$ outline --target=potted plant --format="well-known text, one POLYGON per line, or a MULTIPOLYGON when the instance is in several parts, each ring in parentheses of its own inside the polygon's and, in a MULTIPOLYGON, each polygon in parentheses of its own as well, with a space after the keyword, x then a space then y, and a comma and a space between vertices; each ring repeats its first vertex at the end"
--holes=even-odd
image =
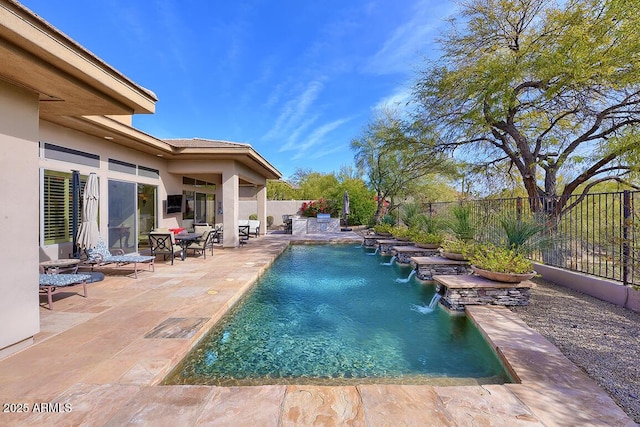
POLYGON ((491 244, 483 244, 476 247, 469 259, 473 272, 488 279, 503 282, 518 283, 522 281, 530 279, 537 274, 533 269, 533 263, 528 259, 524 253, 513 248, 508 248, 491 244))
POLYGON ((436 249, 440 247, 444 240, 443 236, 439 233, 427 233, 422 231, 418 231, 413 234, 411 239, 417 247, 429 249, 436 249))
POLYGON ((380 236, 386 237, 390 237, 392 234, 391 232, 393 228, 393 225, 386 223, 379 223, 381 224, 376 224, 373 228, 375 233, 380 236))
POLYGON ((466 241, 454 238, 455 239, 445 239, 441 245, 442 249, 441 253, 443 257, 454 260, 465 261, 469 259, 469 257, 473 252, 475 245, 475 243, 471 241, 466 241))
POLYGON ((402 226, 396 226, 394 227, 393 227, 391 232, 395 239, 403 241, 410 241, 413 233, 409 228, 402 226))

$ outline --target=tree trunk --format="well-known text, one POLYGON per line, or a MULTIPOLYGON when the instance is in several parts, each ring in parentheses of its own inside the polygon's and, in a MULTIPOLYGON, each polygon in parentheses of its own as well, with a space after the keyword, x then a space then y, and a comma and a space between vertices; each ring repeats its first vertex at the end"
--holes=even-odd
POLYGON ((384 199, 381 194, 378 190, 377 194, 375 218, 375 223, 380 225, 382 213, 384 205, 384 199))

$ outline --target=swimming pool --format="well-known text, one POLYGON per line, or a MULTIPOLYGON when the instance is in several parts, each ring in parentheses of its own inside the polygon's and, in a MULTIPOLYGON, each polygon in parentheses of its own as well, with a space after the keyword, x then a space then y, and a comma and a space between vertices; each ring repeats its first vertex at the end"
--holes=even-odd
POLYGON ((165 380, 165 384, 245 385, 291 383, 341 384, 373 382, 421 384, 426 383, 501 383, 509 380, 499 361, 474 325, 465 316, 452 316, 441 309, 429 310, 427 306, 435 293, 435 287, 412 280, 407 283, 398 283, 395 279, 408 276, 410 269, 406 267, 381 265, 387 259, 377 256, 366 256, 366 249, 347 245, 293 245, 288 248, 258 282, 251 293, 218 323, 165 380))

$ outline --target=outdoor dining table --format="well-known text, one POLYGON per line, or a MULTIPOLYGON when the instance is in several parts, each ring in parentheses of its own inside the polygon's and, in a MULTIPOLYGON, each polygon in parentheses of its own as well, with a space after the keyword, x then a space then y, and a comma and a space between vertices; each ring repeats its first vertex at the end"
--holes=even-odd
POLYGON ((189 246, 195 242, 196 242, 202 237, 202 233, 181 233, 175 235, 175 239, 176 243, 182 248, 182 260, 184 261, 186 256, 186 252, 189 246))

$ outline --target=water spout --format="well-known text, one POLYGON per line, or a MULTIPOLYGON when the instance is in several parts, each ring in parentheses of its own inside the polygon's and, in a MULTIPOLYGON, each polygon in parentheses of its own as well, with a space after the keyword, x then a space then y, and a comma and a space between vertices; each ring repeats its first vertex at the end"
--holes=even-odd
POLYGON ((411 279, 416 273, 416 269, 412 270, 408 277, 404 279, 400 278, 397 278, 395 281, 398 283, 408 283, 411 279))
POLYGON ((366 254, 370 256, 377 255, 379 251, 379 247, 380 246, 376 247, 375 251, 371 253, 368 253, 366 254))
POLYGON ((435 309, 435 308, 442 297, 443 296, 438 293, 435 293, 428 307, 431 309, 435 309))
POLYGON ((418 312, 422 314, 426 314, 431 313, 436 309, 438 303, 442 297, 439 293, 435 293, 433 297, 428 306, 422 305, 413 305, 411 309, 418 312))
POLYGON ((383 263, 379 263, 382 265, 386 266, 390 266, 394 264, 397 259, 397 257, 395 254, 390 260, 389 262, 383 263))

